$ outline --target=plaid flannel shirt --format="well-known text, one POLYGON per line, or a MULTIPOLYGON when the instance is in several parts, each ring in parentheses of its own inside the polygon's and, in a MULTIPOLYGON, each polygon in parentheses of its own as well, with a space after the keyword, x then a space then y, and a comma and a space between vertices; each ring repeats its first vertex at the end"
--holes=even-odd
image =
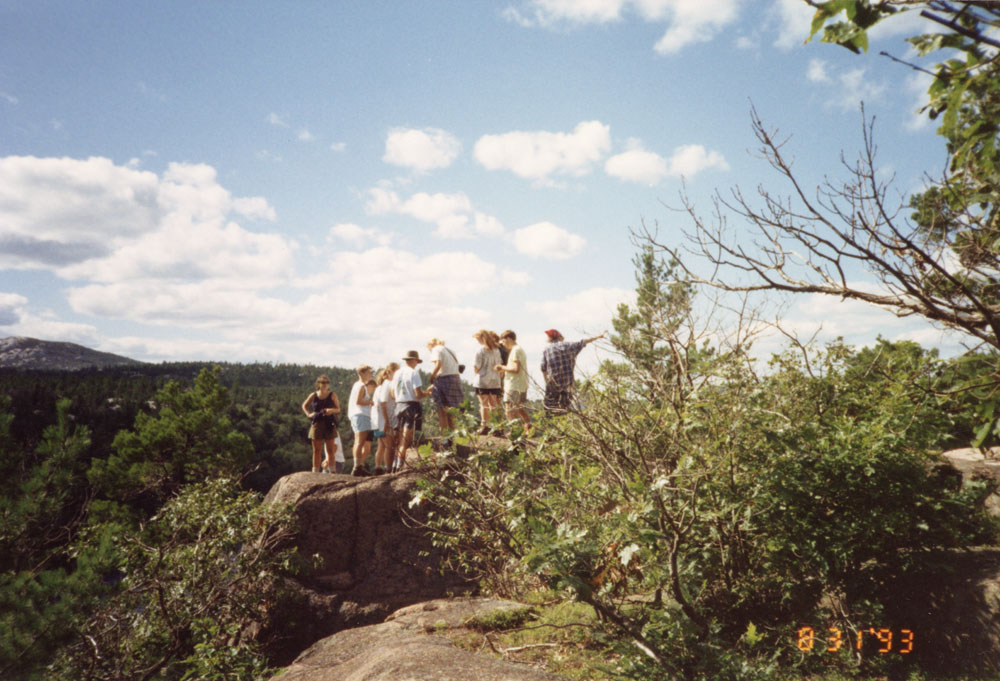
POLYGON ((541 368, 546 380, 546 384, 560 389, 568 389, 572 387, 574 378, 575 358, 586 345, 584 341, 570 342, 566 341, 550 342, 544 351, 541 368))

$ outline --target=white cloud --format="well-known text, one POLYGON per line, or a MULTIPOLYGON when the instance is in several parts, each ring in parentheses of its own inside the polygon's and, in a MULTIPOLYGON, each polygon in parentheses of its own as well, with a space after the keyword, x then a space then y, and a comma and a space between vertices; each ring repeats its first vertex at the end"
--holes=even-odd
POLYGON ((551 326, 557 328, 569 339, 571 332, 580 333, 598 333, 607 328, 621 303, 634 304, 636 296, 635 290, 616 288, 591 288, 572 294, 563 299, 539 302, 530 302, 526 304, 527 310, 543 315, 551 326))
POLYGON ((263 197, 248 197, 246 198, 236 198, 231 201, 232 210, 251 219, 274 221, 277 217, 275 210, 263 197))
POLYGON ((708 151, 701 145, 683 145, 676 148, 669 159, 643 149, 639 140, 629 140, 629 151, 611 157, 605 164, 605 173, 624 181, 633 182, 652 186, 669 177, 692 177, 703 170, 709 169, 728 170, 729 166, 720 152, 708 151))
POLYGON ((283 235, 251 233, 232 221, 223 223, 210 220, 192 220, 187 216, 170 216, 164 220, 157 230, 119 247, 109 255, 62 268, 58 274, 71 279, 86 279, 105 283, 164 281, 175 283, 190 281, 217 280, 234 290, 269 287, 285 280, 292 270, 292 245, 283 235))
POLYGON ((725 171, 730 167, 720 152, 706 150, 702 145, 691 144, 677 147, 671 157, 669 164, 669 171, 671 175, 676 176, 692 177, 703 170, 712 168, 725 171))
POLYGON ((23 315, 23 311, 28 302, 27 298, 18 294, 0 292, 0 327, 7 327, 12 325, 19 321, 23 315))
POLYGON ((11 94, 4 91, 0 91, 0 99, 1 99, 12 105, 18 105, 20 102, 19 98, 11 94))
POLYGON ((457 138, 446 131, 434 128, 427 128, 422 130, 398 128, 391 131, 387 138, 383 160, 390 164, 411 168, 418 172, 425 172, 436 169, 445 168, 452 164, 461 151, 461 143, 457 138))
POLYGON ((782 49, 791 49, 802 45, 809 36, 812 19, 816 10, 801 0, 775 0, 770 10, 777 23, 778 36, 774 42, 775 46, 782 49))
POLYGON ((563 25, 605 24, 622 20, 626 10, 648 23, 667 23, 666 31, 653 48, 660 54, 672 54, 693 43, 711 40, 721 28, 733 22, 738 14, 739 0, 529 0, 521 9, 511 6, 505 10, 504 17, 526 27, 554 28, 563 25))
POLYGON ((277 127, 290 127, 284 118, 276 113, 272 112, 267 116, 267 122, 277 127))
POLYGON ((107 255, 120 243, 156 229, 160 214, 160 181, 154 173, 118 166, 107 158, 92 158, 84 160, 9 156, 0 159, 0 267, 23 268, 59 267, 107 255))
POLYGON ((819 83, 827 82, 831 79, 827 73, 826 62, 820 59, 811 59, 807 71, 807 79, 812 82, 819 83))
POLYGON ((591 168, 611 147, 610 127, 598 121, 580 122, 571 133, 539 131, 517 131, 494 135, 484 135, 475 143, 474 154, 478 162, 489 170, 508 170, 521 177, 549 184, 551 175, 568 175, 579 176, 590 172, 591 168))
MULTIPOLYGON (((298 245, 279 233, 249 231, 233 220, 238 217, 275 220, 274 209, 261 197, 235 198, 219 183, 214 167, 200 164, 171 164, 161 175, 114 164, 106 159, 47 159, 0 157, 0 267, 42 267, 71 282, 60 290, 74 313, 156 327, 157 332, 120 340, 120 349, 98 335, 93 325, 61 321, 50 313, 31 312, 27 298, 19 293, 0 293, 0 330, 7 334, 70 340, 116 352, 133 346, 138 353, 172 359, 223 358, 238 360, 322 361, 342 366, 364 361, 381 364, 436 335, 469 335, 469 329, 489 325, 492 313, 482 294, 524 285, 532 280, 526 272, 503 267, 466 252, 441 252, 423 256, 389 247, 391 234, 347 223, 335 224, 328 233, 348 248, 326 249, 307 259, 292 259, 298 245)), ((470 232, 501 233, 499 221, 473 208, 462 194, 417 194, 405 200, 383 187, 383 206, 442 224, 461 218, 470 232)))
POLYGON ((827 97, 827 105, 846 111, 857 110, 861 102, 871 102, 879 100, 884 94, 886 87, 884 83, 872 82, 867 76, 867 70, 863 67, 849 69, 838 73, 832 72, 829 63, 824 60, 815 58, 810 60, 805 76, 809 82, 823 86, 823 92, 827 97))
POLYGON ((666 159, 656 153, 640 149, 633 149, 611 157, 605 162, 605 170, 607 174, 622 180, 653 186, 669 175, 669 167, 666 159))
POLYGON ((880 99, 885 90, 885 85, 880 83, 874 83, 866 79, 866 68, 856 68, 848 71, 838 76, 837 81, 839 86, 839 90, 831 104, 845 111, 856 110, 862 102, 870 102, 880 99))
POLYGON ((92 347, 97 346, 98 338, 95 327, 85 324, 58 321, 50 312, 34 313, 30 310, 29 299, 19 294, 0 292, 0 336, 21 336, 86 344, 92 347))
POLYGON ((737 18, 738 0, 647 0, 638 4, 650 6, 655 12, 650 16, 651 20, 660 18, 665 15, 670 15, 670 23, 666 32, 656 44, 653 49, 660 54, 674 54, 690 44, 711 41, 717 32, 737 18))
POLYGON ((339 240, 355 247, 361 247, 368 243, 375 243, 381 246, 388 246, 392 240, 392 236, 377 229, 373 228, 364 228, 358 225, 351 223, 341 223, 330 228, 329 236, 329 240, 339 240))
POLYGON ((337 142, 330 145, 330 150, 336 152, 341 152, 345 151, 347 146, 345 142, 337 142))
POLYGON ((564 260, 578 255, 586 247, 586 240, 559 227, 550 222, 540 222, 514 231, 513 238, 514 245, 517 251, 529 257, 556 260, 564 260))
POLYGON ((297 134, 297 140, 304 142, 310 142, 316 139, 314 135, 306 128, 302 127, 297 134))
MULTIPOLYGON (((235 215, 273 221, 274 208, 262 197, 235 198, 218 183, 215 169, 208 165, 171 163, 162 175, 113 164, 109 159, 41 159, 30 157, 7 157, 0 160, 0 267, 48 269, 64 278, 84 282, 68 290, 68 300, 75 311, 92 315, 163 322, 180 318, 200 319, 202 306, 218 307, 223 316, 252 298, 247 292, 288 280, 291 272, 293 244, 278 234, 249 232, 230 218, 235 215)), ((254 300, 258 310, 268 309, 254 300)))
POLYGON ((503 225, 495 218, 475 210, 469 198, 462 192, 452 194, 419 192, 404 200, 396 192, 384 187, 376 187, 369 190, 369 200, 365 208, 370 214, 381 215, 393 213, 407 215, 421 221, 437 225, 434 235, 446 238, 470 238, 477 235, 498 236, 504 233, 503 225))
POLYGON ((914 131, 925 129, 931 122, 926 112, 921 112, 922 108, 927 104, 928 98, 927 92, 934 78, 930 74, 916 73, 910 75, 905 82, 905 90, 912 95, 912 107, 904 125, 907 130, 914 131))

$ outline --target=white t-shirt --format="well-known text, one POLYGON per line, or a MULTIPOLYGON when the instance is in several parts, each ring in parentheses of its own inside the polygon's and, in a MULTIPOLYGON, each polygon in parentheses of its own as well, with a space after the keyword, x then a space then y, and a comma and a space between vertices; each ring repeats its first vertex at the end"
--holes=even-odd
POLYGON ((405 365, 397 371, 393 378, 392 384, 396 402, 418 401, 415 388, 422 387, 422 381, 418 370, 405 365))
POLYGON ((388 409, 389 393, 389 382, 385 381, 376 388, 374 396, 374 400, 375 404, 372 408, 372 420, 373 429, 378 430, 385 430, 386 423, 382 408, 383 403, 388 409))
POLYGON ((441 361, 441 369, 438 373, 438 376, 459 375, 458 362, 452 352, 442 345, 437 345, 431 350, 430 357, 431 361, 441 361))

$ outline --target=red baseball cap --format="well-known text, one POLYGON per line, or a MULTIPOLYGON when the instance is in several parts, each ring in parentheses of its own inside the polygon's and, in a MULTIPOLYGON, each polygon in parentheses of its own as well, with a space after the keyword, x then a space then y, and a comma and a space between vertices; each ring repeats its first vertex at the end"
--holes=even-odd
POLYGON ((548 336, 551 341, 562 336, 558 330, 554 329, 550 329, 545 331, 546 335, 548 336))

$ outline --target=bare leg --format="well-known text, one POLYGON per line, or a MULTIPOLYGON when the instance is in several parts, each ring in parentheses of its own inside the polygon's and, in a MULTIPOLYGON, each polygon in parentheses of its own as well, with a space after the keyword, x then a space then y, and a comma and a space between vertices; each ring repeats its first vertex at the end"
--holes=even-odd
POLYGON ((321 439, 314 439, 311 441, 312 447, 312 472, 319 472, 321 469, 321 465, 323 453, 323 449, 324 441, 321 439))
POLYGON ((414 432, 413 428, 405 426, 401 430, 399 440, 399 445, 396 457, 396 470, 402 470, 403 466, 405 463, 407 450, 412 443, 414 432))
POLYGON ((326 472, 331 472, 331 457, 335 457, 335 453, 337 448, 337 442, 335 438, 332 438, 325 441, 325 450, 321 465, 321 469, 326 472))
POLYGON ((371 431, 364 431, 355 434, 355 438, 352 450, 354 461, 352 473, 363 469, 364 463, 371 448, 365 446, 368 445, 367 439, 371 431))

